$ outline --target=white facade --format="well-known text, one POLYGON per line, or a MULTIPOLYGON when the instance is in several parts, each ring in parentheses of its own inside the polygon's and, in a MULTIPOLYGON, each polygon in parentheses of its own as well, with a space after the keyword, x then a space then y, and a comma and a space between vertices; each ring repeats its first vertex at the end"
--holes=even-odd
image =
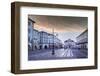
POLYGON ((41 31, 40 34, 40 47, 41 49, 45 49, 49 48, 49 44, 48 37, 48 33, 47 33, 43 31, 41 31))
POLYGON ((50 46, 54 45, 55 48, 61 48, 62 47, 62 43, 60 39, 59 39, 55 36, 53 34, 49 34, 48 38, 49 42, 49 43, 50 46))
POLYGON ((38 30, 33 29, 33 50, 35 50, 39 49, 40 38, 40 34, 38 30))
POLYGON ((33 35, 32 37, 33 31, 33 27, 35 22, 30 19, 28 19, 28 46, 29 48, 27 49, 32 50, 32 45, 33 35))
POLYGON ((76 44, 75 43, 73 40, 69 39, 65 41, 64 42, 64 48, 74 48, 76 44))
POLYGON ((36 22, 32 21, 34 20, 28 19, 28 49, 30 50, 34 50, 39 49, 39 45, 40 39, 39 31, 35 30, 34 27, 34 23, 36 22))
POLYGON ((36 22, 32 21, 34 20, 28 19, 28 45, 29 49, 35 51, 33 50, 46 49, 52 49, 53 47, 56 48, 61 48, 62 47, 62 43, 60 39, 58 39, 55 35, 48 33, 44 31, 39 31, 35 29, 34 28, 34 23, 36 22))
POLYGON ((52 34, 46 33, 48 32, 41 31, 40 34, 40 44, 42 47, 42 49, 48 49, 49 48, 50 49, 54 47, 56 48, 60 48, 62 45, 61 39, 60 41, 56 36, 55 36, 52 34))

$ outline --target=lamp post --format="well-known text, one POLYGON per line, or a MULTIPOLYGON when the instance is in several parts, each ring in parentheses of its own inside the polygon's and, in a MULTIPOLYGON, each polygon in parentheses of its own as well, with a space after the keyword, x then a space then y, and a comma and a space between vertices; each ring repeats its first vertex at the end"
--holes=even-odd
POLYGON ((53 44, 52 55, 55 55, 54 44, 54 27, 53 29, 53 44))

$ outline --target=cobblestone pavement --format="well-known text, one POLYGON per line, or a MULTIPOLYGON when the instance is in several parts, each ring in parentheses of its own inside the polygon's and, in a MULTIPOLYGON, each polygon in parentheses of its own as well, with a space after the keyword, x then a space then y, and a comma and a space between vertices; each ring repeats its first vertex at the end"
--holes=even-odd
POLYGON ((87 58, 88 57, 88 53, 87 50, 80 49, 82 50, 78 49, 73 49, 67 48, 69 49, 57 49, 53 50, 56 52, 54 53, 56 54, 52 55, 52 49, 44 50, 43 50, 29 51, 28 54, 28 60, 44 60, 57 59, 74 59, 78 58, 76 59, 81 58, 87 58))

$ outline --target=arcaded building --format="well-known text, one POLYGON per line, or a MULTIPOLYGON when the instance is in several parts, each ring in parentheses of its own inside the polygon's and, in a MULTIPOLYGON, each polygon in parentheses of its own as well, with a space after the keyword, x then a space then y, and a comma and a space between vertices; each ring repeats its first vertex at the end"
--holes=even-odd
POLYGON ((87 29, 78 36, 77 35, 77 39, 76 37, 78 48, 87 49, 88 49, 88 29, 87 29))
POLYGON ((57 38, 54 34, 50 34, 50 33, 44 31, 40 31, 34 28, 34 25, 36 22, 29 18, 28 21, 28 49, 34 51, 35 50, 48 49, 52 49, 53 47, 56 48, 61 48, 62 46, 62 44, 61 40, 57 38))

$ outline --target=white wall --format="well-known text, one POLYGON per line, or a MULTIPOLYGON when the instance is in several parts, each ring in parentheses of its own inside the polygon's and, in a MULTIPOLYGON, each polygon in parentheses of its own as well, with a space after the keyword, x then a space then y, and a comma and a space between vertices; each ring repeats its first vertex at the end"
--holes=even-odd
MULTIPOLYGON (((16 1, 35 2, 50 3, 65 4, 71 5, 69 4, 76 5, 83 5, 98 6, 99 8, 99 13, 98 17, 100 17, 100 0, 0 0, 0 76, 15 76, 17 75, 15 75, 11 73, 10 72, 10 65, 11 55, 10 57, 11 53, 11 47, 10 49, 11 45, 10 46, 11 42, 10 38, 11 34, 11 16, 10 14, 11 12, 10 7, 11 9, 10 4, 11 2, 16 1)), ((99 60, 99 63, 98 61, 99 66, 98 70, 89 70, 73 71, 58 72, 46 73, 30 74, 23 74, 17 76, 22 76, 24 76, 22 75, 27 76, 100 76, 99 73, 100 75, 100 59, 99 60)), ((98 40, 99 38, 98 42, 100 47, 100 34, 98 37, 99 37, 98 40)), ((99 30, 98 32, 100 33, 100 26, 98 26, 99 30)), ((99 54, 99 59, 100 58, 100 52, 99 50, 98 52, 99 54)), ((100 18, 98 18, 98 21, 100 21, 100 18)), ((100 22, 97 23, 100 24, 100 22)), ((100 50, 100 49, 100 48, 98 49, 100 50)))

